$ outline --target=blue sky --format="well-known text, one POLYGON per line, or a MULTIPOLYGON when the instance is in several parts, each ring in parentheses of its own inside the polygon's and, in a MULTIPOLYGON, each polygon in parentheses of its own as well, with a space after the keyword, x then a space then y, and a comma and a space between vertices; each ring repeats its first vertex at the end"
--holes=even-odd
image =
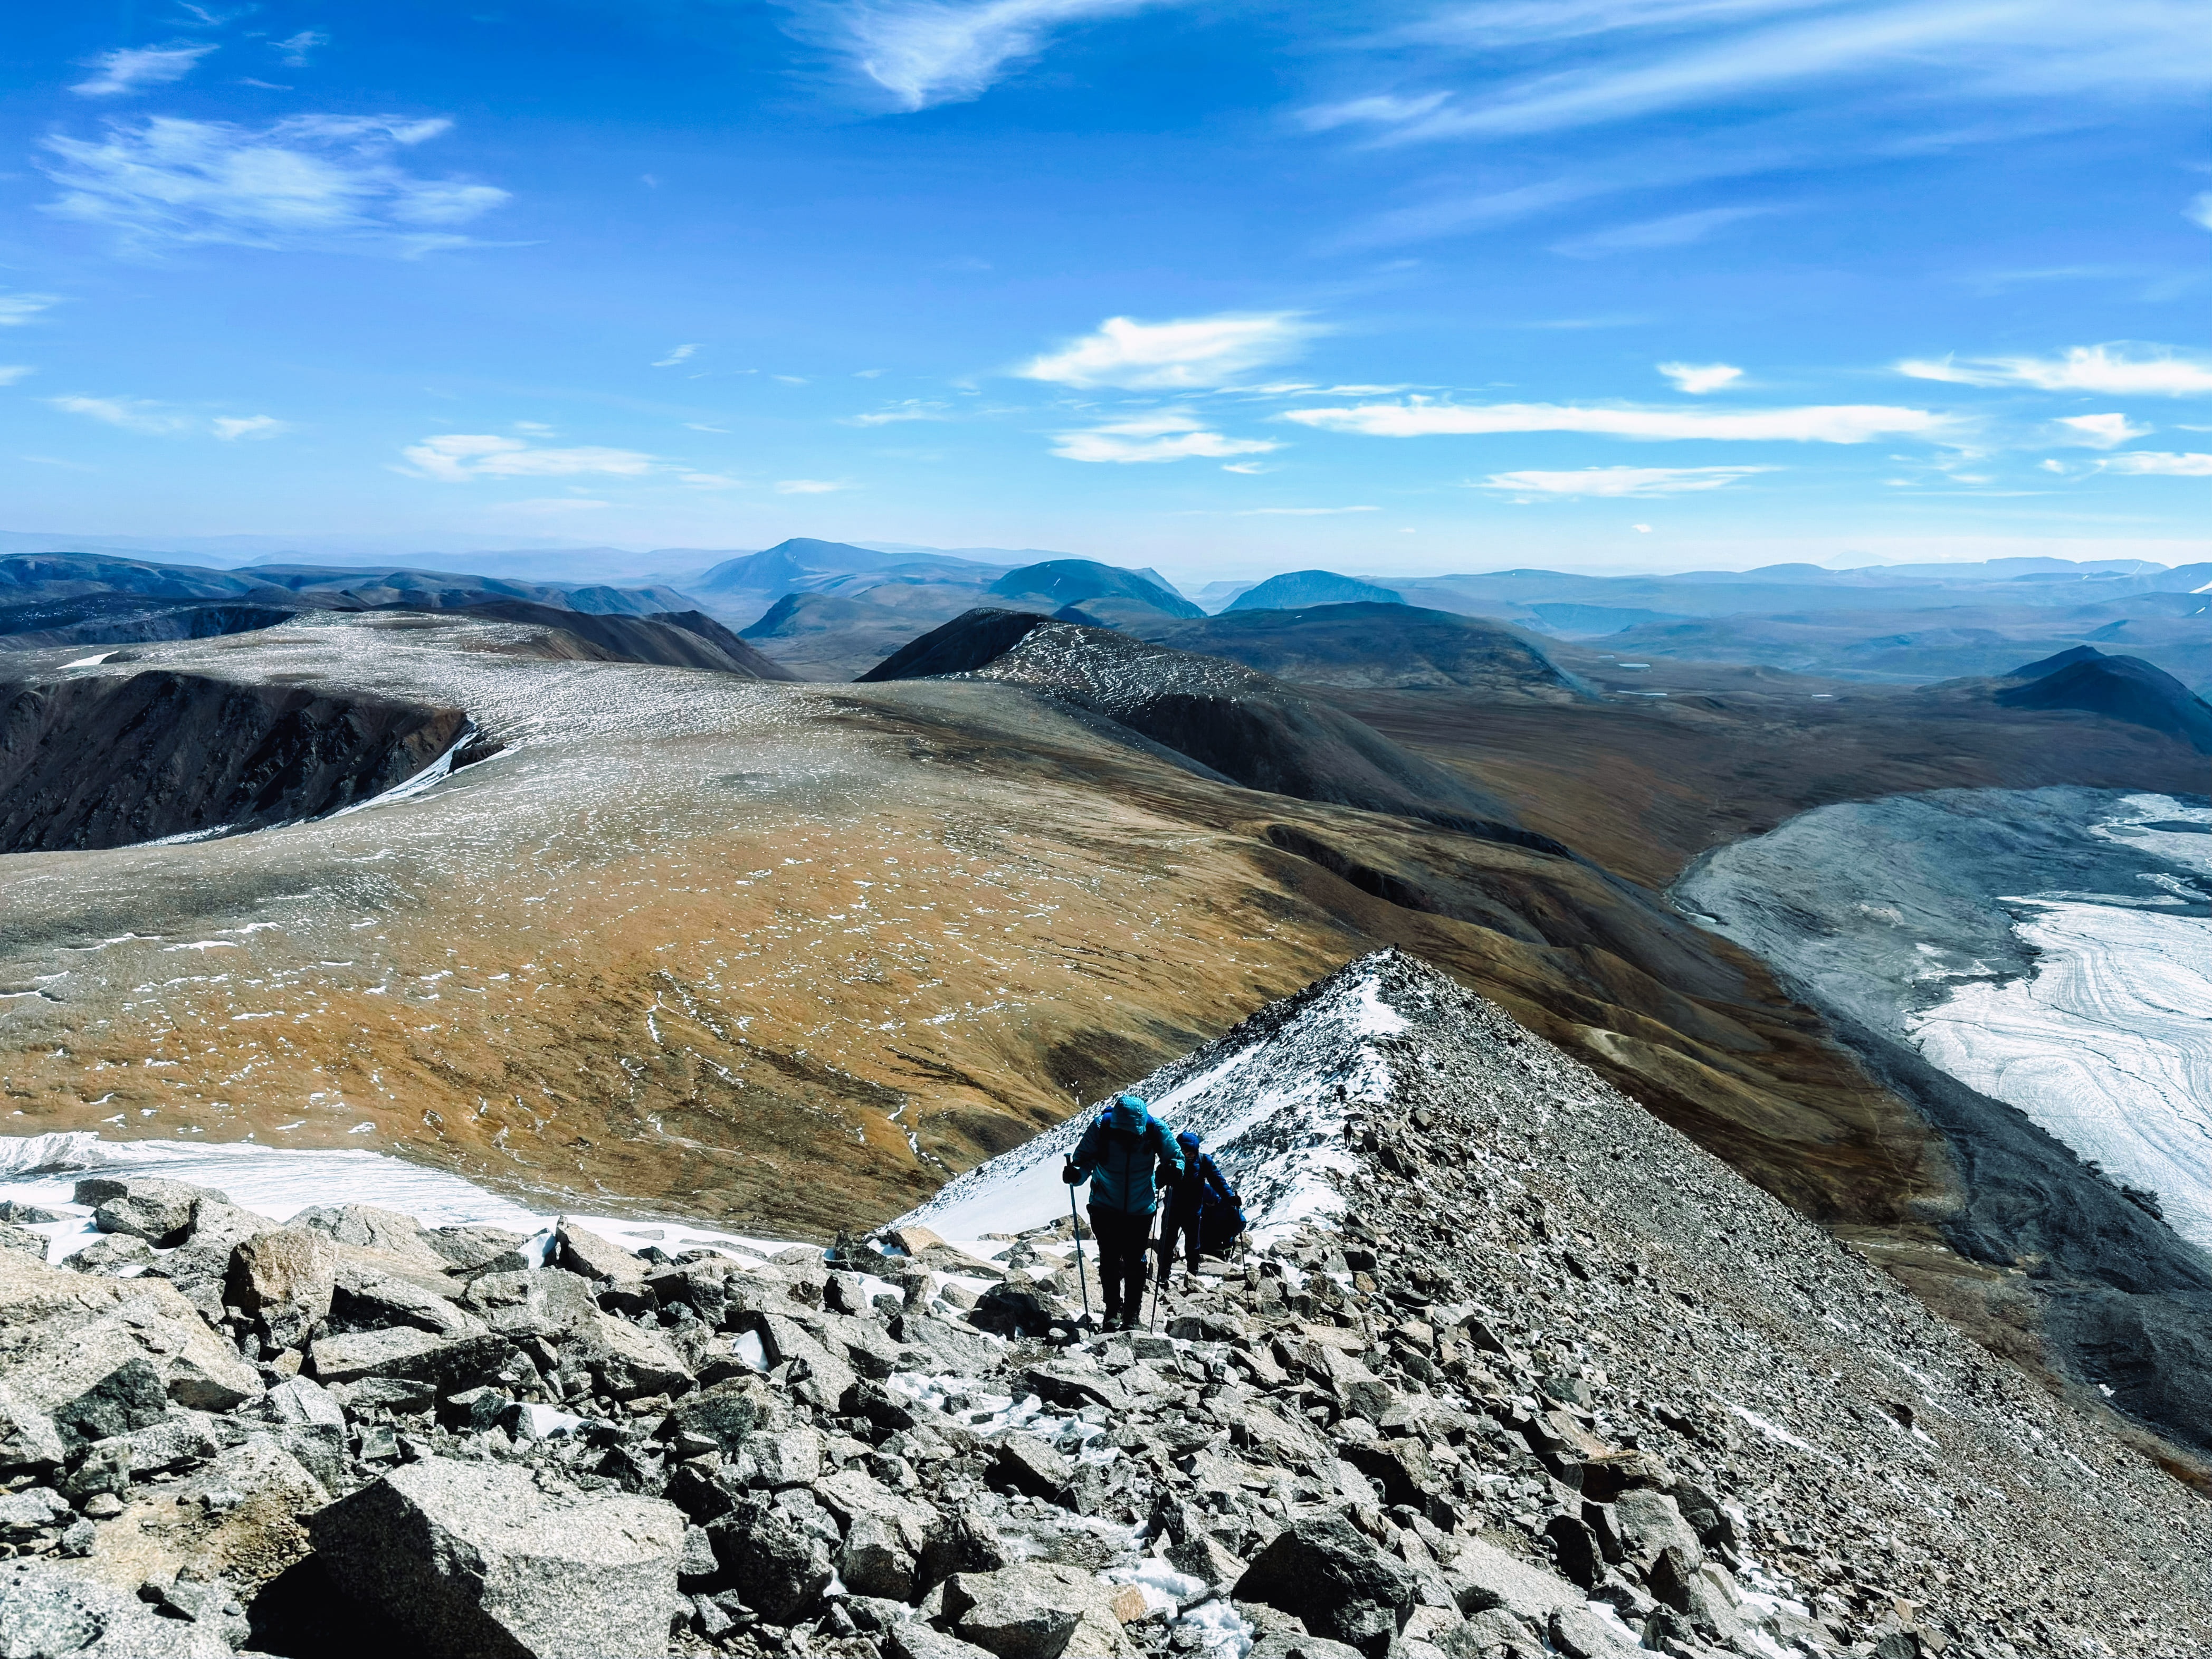
POLYGON ((9 33, 0 142, 0 448, 9 529, 122 535, 336 534, 750 549, 791 536, 1067 550, 1201 580, 1310 564, 1403 574, 1526 564, 1667 567, 1996 554, 2202 557, 2212 441, 2212 363, 2203 337, 2212 194, 2203 112, 2212 37, 2191 4, 2068 0, 1531 0, 1280 6, 1135 0, 611 0, 478 5, 146 3, 40 9, 9 33))

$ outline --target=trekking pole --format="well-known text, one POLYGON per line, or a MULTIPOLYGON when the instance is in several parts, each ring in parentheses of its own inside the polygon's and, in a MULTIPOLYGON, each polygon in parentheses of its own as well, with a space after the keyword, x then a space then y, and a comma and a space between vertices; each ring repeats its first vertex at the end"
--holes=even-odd
MULTIPOLYGON (((1160 1279, 1164 1277, 1164 1256, 1156 1269, 1147 1324, 1147 1334, 1155 1334, 1160 1289, 1160 1279)), ((1160 1207, 1156 1207, 1147 1233, 1156 1236, 1162 1218, 1160 1207)), ((1148 1257, 1156 1254, 1153 1237, 1147 1237, 1146 1253, 1148 1257)))
POLYGON ((1068 1189, 1071 1201, 1071 1219, 1073 1233, 1078 1274, 1086 1322, 1092 1318, 1081 1248, 1081 1233, 1074 1186, 1071 1185, 1068 1189))

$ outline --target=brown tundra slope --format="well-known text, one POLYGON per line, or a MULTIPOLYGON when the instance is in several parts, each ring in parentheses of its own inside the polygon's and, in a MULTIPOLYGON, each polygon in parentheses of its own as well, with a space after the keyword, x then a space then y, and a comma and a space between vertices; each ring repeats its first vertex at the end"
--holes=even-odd
MULTIPOLYGON (((468 715, 466 758, 505 746, 413 798, 246 836, 98 851, 21 852, 0 861, 0 1024, 10 1127, 240 1137, 401 1151, 514 1190, 647 1204, 744 1224, 820 1233, 896 1212, 945 1178, 1370 946, 1394 942, 1451 969, 1677 1119, 1733 1141, 1746 1167, 1814 1213, 1901 1222, 1945 1180, 1926 1140, 1745 962, 1590 864, 1405 820, 1234 787, 1018 687, 976 682, 830 687, 527 655, 527 629, 423 617, 326 617, 232 638, 137 647, 88 669, 27 655, 18 677, 120 679, 158 669, 255 685, 315 684, 468 715)), ((112 734, 84 734, 89 767, 112 734)))

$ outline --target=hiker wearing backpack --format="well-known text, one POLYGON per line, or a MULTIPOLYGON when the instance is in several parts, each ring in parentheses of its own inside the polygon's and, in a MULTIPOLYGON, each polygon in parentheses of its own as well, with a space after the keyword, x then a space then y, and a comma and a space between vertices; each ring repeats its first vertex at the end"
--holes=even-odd
POLYGON ((1174 1185, 1184 1172, 1180 1149, 1140 1096, 1122 1093, 1088 1127, 1063 1170, 1063 1180, 1071 1186, 1090 1182, 1089 1210, 1105 1300, 1104 1328, 1134 1328, 1140 1322, 1147 1273, 1146 1255, 1159 1200, 1158 1184, 1174 1185))
POLYGON ((1169 1281, 1180 1241, 1185 1255, 1188 1273, 1194 1277, 1206 1241, 1217 1234, 1215 1212, 1224 1206, 1236 1206, 1238 1202, 1212 1157, 1202 1151, 1200 1138, 1195 1133, 1186 1129, 1176 1137, 1186 1174, 1173 1188, 1159 1243, 1159 1270, 1163 1285, 1169 1281))

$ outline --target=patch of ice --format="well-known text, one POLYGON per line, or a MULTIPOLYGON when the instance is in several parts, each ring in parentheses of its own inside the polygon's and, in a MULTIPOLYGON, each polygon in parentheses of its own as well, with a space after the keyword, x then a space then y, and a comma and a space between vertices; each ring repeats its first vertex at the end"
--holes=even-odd
MULTIPOLYGON (((2130 1185, 2156 1192, 2169 1224, 2194 1243, 2212 1248, 2212 920, 2090 903, 2017 900, 2034 908, 2014 929, 2035 953, 2035 970, 2024 979, 1960 985, 1938 1006, 1908 1018, 1906 1029, 1929 1061, 1970 1086, 2017 1107, 2040 1127, 2130 1185)), ((2212 840, 2175 833, 2172 841, 2212 840)))
POLYGON ((116 654, 116 651, 112 649, 67 662, 61 665, 64 669, 88 667, 100 665, 116 654))

